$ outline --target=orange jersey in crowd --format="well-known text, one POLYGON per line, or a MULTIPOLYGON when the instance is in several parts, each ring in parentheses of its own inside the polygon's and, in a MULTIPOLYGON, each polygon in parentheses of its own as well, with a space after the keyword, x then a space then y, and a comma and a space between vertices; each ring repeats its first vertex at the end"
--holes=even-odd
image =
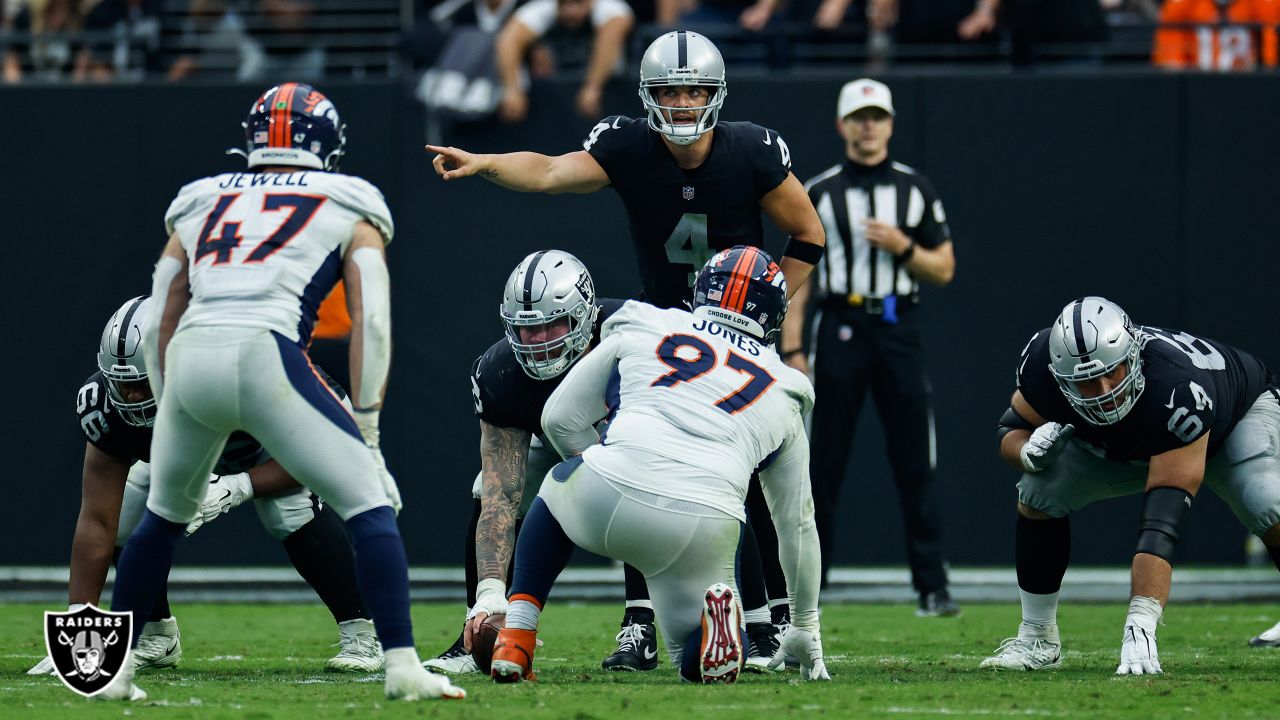
POLYGON ((1279 55, 1276 24, 1280 24, 1280 0, 1233 0, 1220 6, 1216 0, 1167 0, 1161 9, 1160 20, 1161 28, 1156 31, 1153 55, 1154 64, 1165 67, 1224 71, 1252 69, 1260 64, 1271 67, 1276 67, 1279 55), (1200 27, 1186 27, 1194 23, 1200 27))
POLYGON ((313 334, 313 338, 334 339, 345 339, 349 337, 351 329, 351 320, 346 307, 345 291, 343 282, 339 281, 323 302, 318 310, 317 323, 313 334))

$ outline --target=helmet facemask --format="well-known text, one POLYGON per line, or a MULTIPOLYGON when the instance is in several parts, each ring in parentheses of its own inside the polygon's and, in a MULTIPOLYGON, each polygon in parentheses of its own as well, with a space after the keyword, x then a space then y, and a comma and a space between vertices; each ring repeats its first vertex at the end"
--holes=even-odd
POLYGON ((527 375, 538 380, 552 379, 563 373, 586 351, 592 340, 599 309, 596 305, 594 285, 585 266, 571 254, 556 250, 532 252, 512 272, 505 286, 500 311, 508 341, 519 364, 527 375))
POLYGON ((105 380, 107 396, 111 406, 125 423, 137 427, 152 427, 155 420, 157 404, 148 382, 148 370, 142 348, 143 327, 149 320, 151 306, 149 297, 141 296, 128 301, 118 309, 105 326, 100 340, 97 357, 98 368, 105 380))
POLYGON ((139 373, 131 366, 114 366, 111 370, 103 369, 103 373, 107 387, 107 393, 113 408, 125 423, 136 427, 153 427, 156 415, 157 403, 151 392, 146 372, 139 373), (136 391, 140 386, 146 396, 145 400, 131 402, 126 398, 137 395, 136 391))
POLYGON ((539 380, 547 380, 558 376, 564 372, 583 354, 591 340, 594 314, 585 303, 580 302, 565 311, 544 316, 540 310, 518 311, 513 317, 503 307, 502 315, 508 339, 518 362, 529 376, 539 380), (547 326, 546 334, 550 339, 538 342, 524 342, 531 329, 547 326))
POLYGON ((707 85, 705 78, 681 77, 678 72, 672 71, 672 77, 643 80, 638 91, 646 110, 649 127, 677 145, 688 145, 694 143, 717 124, 720 110, 727 95, 727 88, 723 80, 707 85), (662 105, 654 95, 662 88, 673 86, 699 87, 709 92, 710 96, 706 106, 690 107, 670 107, 662 105), (676 123, 673 114, 689 112, 695 114, 694 123, 676 123))
POLYGON ((1076 412, 1094 425, 1106 426, 1118 423, 1132 410, 1145 387, 1145 378, 1142 371, 1141 350, 1149 337, 1136 330, 1123 310, 1105 298, 1090 296, 1068 303, 1050 331, 1049 346, 1050 362, 1048 367, 1063 394, 1076 412), (1081 386, 1087 383, 1097 388, 1099 379, 1114 373, 1122 364, 1127 374, 1106 392, 1088 396, 1081 386))

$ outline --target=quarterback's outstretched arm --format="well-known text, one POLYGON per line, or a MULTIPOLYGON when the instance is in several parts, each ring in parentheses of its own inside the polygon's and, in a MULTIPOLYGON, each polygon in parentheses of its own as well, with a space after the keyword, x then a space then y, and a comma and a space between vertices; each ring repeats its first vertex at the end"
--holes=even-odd
POLYGON ((543 192, 553 194, 568 192, 579 193, 590 193, 608 186, 610 179, 598 162, 586 151, 577 151, 557 156, 549 156, 531 152, 477 155, 457 148, 427 145, 425 149, 436 154, 432 162, 435 170, 446 181, 478 175, 505 188, 523 192, 543 192))
POLYGON ((577 456, 600 440, 595 427, 609 412, 605 397, 609 379, 616 365, 618 349, 621 341, 616 334, 607 338, 580 359, 572 368, 544 405, 541 422, 547 437, 562 458, 577 456))

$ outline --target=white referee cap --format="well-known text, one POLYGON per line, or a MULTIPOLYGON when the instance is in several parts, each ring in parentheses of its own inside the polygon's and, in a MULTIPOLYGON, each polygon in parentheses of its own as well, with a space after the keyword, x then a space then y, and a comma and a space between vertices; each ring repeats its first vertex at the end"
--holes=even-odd
POLYGON ((862 78, 850 82, 844 85, 839 95, 837 119, 843 119, 852 113, 864 108, 873 107, 883 109, 891 115, 895 115, 890 88, 883 83, 867 78, 862 78))

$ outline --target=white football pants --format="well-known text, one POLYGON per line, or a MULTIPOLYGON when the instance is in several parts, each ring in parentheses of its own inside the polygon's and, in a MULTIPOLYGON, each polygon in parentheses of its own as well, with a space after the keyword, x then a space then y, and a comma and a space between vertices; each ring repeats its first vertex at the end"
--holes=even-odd
POLYGON ((175 335, 166 350, 164 391, 159 404, 152 445, 152 487, 146 507, 171 522, 187 523, 195 517, 208 486, 208 477, 231 431, 245 430, 298 481, 326 500, 344 520, 376 507, 390 505, 377 474, 373 456, 363 441, 351 415, 313 369, 303 349, 276 333, 253 328, 223 327, 185 328, 175 335))
POLYGON ((685 643, 691 632, 700 625, 706 591, 711 585, 722 582, 731 586, 740 605, 736 575, 737 555, 743 525, 739 520, 708 506, 661 496, 611 482, 580 461, 572 460, 557 466, 546 476, 539 495, 572 541, 588 551, 627 563, 644 573, 665 646, 674 666, 679 667, 685 643))

